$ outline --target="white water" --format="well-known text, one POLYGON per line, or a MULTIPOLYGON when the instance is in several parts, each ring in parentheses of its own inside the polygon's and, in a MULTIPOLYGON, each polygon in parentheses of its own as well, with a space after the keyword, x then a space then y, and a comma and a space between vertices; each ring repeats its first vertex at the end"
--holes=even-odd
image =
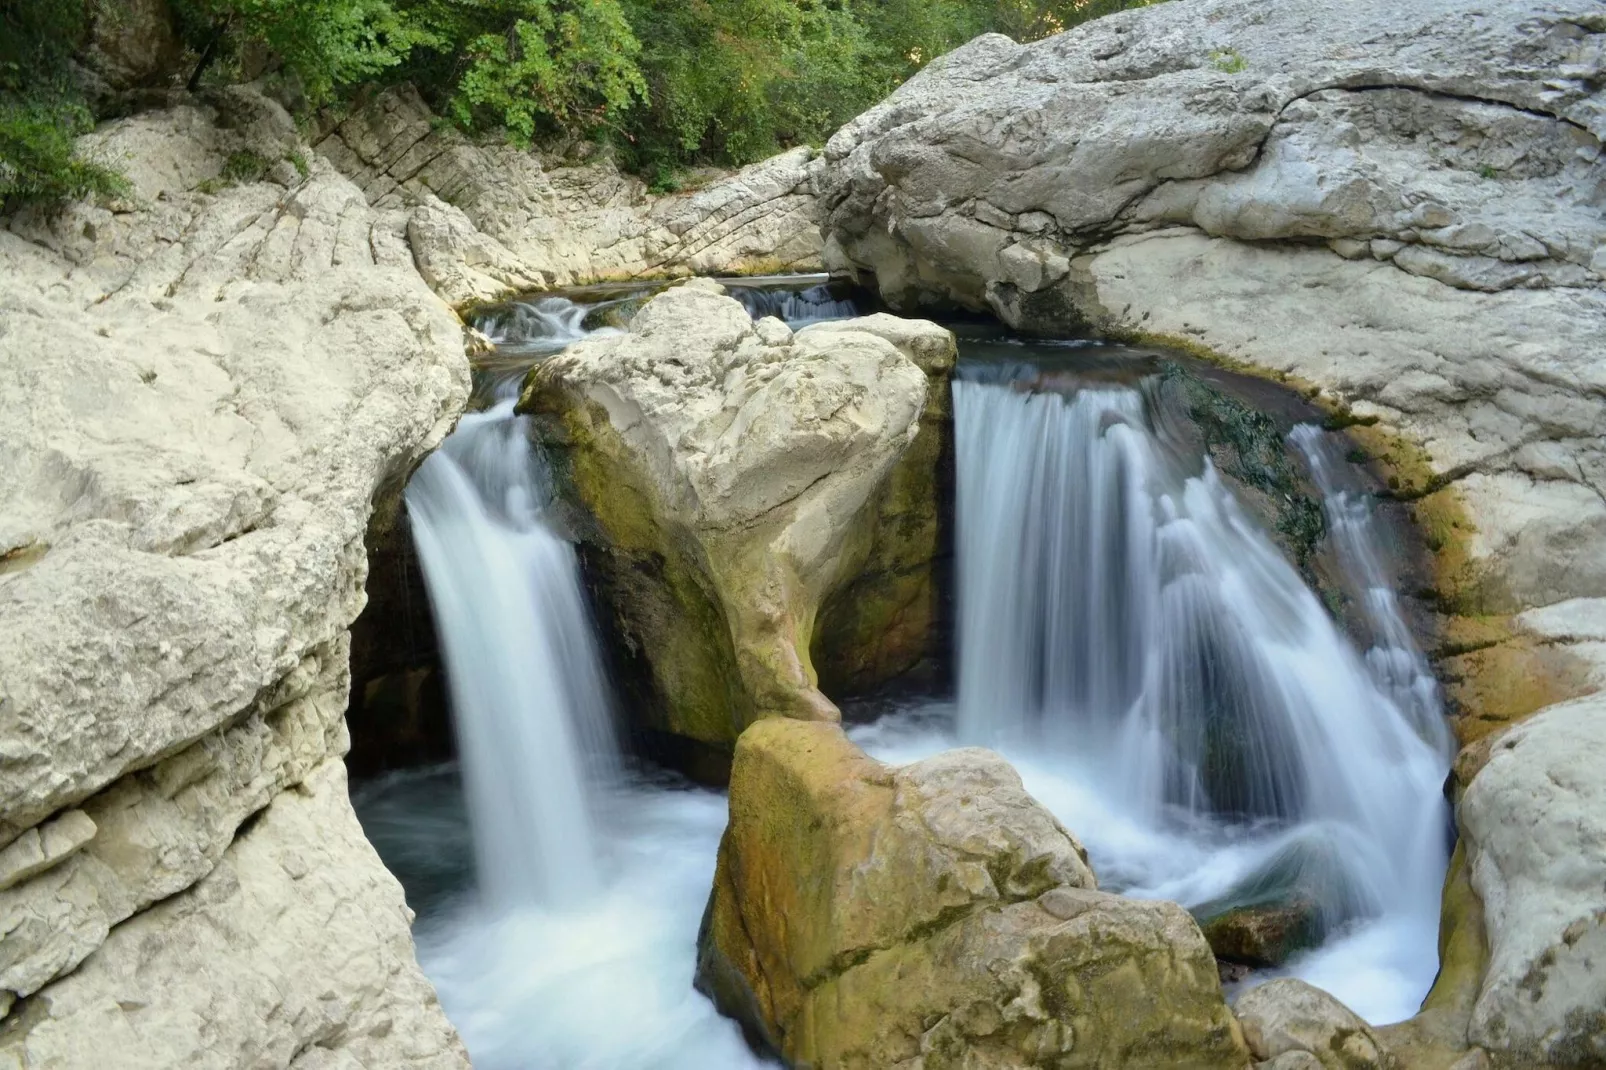
POLYGON ((586 336, 587 307, 560 297, 519 304, 480 326, 518 352, 480 369, 496 402, 486 412, 470 414, 414 475, 406 495, 449 680, 465 810, 442 810, 453 786, 438 774, 389 778, 358 793, 367 831, 389 863, 431 901, 417 927, 419 958, 479 1070, 742 1070, 761 1066, 734 1025, 692 988, 697 928, 711 883, 726 808, 723 796, 623 772, 611 730, 610 701, 572 546, 548 525, 551 486, 512 397, 531 360, 586 336), (472 839, 477 885, 443 891, 464 836, 472 839))
POLYGON ((601 882, 594 853, 593 790, 605 781, 614 757, 608 697, 571 546, 549 529, 542 515, 551 494, 509 397, 486 412, 467 414, 447 441, 422 464, 405 491, 408 509, 443 649, 475 846, 480 893, 488 904, 504 909, 530 902, 558 905, 577 903, 595 895, 601 882))
MULTIPOLYGON (((1265 901, 1291 885, 1316 901, 1331 935, 1324 947, 1291 963, 1290 971, 1322 985, 1374 1022, 1413 1014, 1435 975, 1438 897, 1446 860, 1444 803, 1439 793, 1448 763, 1436 693, 1393 603, 1379 597, 1367 605, 1381 616, 1374 656, 1358 657, 1291 566, 1242 510, 1211 467, 1193 476, 1154 433, 1143 395, 1126 387, 1084 389, 1071 396, 1024 392, 1010 384, 960 380, 954 385, 958 490, 959 678, 957 708, 855 730, 861 743, 884 760, 907 761, 960 741, 994 746, 1016 761, 1028 788, 1084 840, 1104 884, 1139 896, 1173 899, 1190 906, 1265 901), (1421 677, 1397 670, 1415 656, 1421 677)), ((1368 548, 1369 523, 1357 505, 1339 539, 1368 548)), ((1357 582, 1368 588, 1388 588, 1380 570, 1357 582)))

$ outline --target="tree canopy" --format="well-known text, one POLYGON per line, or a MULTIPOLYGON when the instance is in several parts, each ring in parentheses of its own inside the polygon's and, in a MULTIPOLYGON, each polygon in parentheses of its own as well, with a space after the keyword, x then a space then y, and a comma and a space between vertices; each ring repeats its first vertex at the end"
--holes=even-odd
MULTIPOLYGON (((617 145, 624 163, 667 187, 683 166, 745 164, 792 145, 822 142, 834 129, 885 95, 927 62, 982 32, 999 31, 1021 40, 1035 40, 1104 13, 1156 0, 168 0, 189 53, 191 88, 276 70, 293 79, 312 106, 334 102, 357 86, 410 81, 447 120, 473 133, 500 132, 519 144, 559 136, 597 137, 617 145)), ((96 187, 98 172, 73 171, 69 137, 89 120, 81 97, 68 82, 64 52, 81 34, 86 8, 106 9, 127 0, 0 0, 7 44, 0 50, 0 195, 81 193, 96 187), (33 176, 27 189, 17 185, 23 171, 33 176)))

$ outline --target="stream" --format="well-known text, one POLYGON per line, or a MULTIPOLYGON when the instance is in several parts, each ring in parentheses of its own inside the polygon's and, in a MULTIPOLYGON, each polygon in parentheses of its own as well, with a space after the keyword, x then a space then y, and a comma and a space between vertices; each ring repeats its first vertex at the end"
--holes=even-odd
MULTIPOLYGON (((964 331, 955 383, 957 694, 848 704, 852 737, 879 759, 903 763, 961 743, 994 746, 1016 763, 1028 789, 1086 844, 1102 887, 1188 906, 1253 904, 1295 888, 1312 902, 1326 939, 1282 968, 1330 991, 1374 1023, 1412 1015, 1436 973, 1439 893, 1448 854, 1448 812, 1440 792, 1451 754, 1435 681, 1403 618, 1365 490, 1335 436, 1302 424, 1287 443, 1311 472, 1358 622, 1346 633, 1208 462, 1179 448, 1146 375, 1082 375, 1076 369, 1121 362, 1118 347, 1023 341, 976 328, 964 331)), ((499 349, 475 368, 478 407, 416 473, 405 494, 446 664, 460 757, 450 765, 390 773, 354 787, 353 800, 370 839, 409 892, 420 961, 480 1070, 739 1068, 766 1065, 692 985, 698 929, 725 820, 724 796, 639 764, 623 752, 574 550, 550 521, 551 482, 512 405, 525 370, 580 337, 618 329, 645 293, 642 287, 602 287, 516 302, 477 323, 499 349)), ((818 280, 746 280, 732 292, 754 313, 801 323, 854 315, 854 305, 818 280)))

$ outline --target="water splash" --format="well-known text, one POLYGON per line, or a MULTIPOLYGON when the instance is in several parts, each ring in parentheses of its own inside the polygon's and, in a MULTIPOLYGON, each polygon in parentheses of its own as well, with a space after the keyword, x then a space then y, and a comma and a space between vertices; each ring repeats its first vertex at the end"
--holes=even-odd
MULTIPOLYGON (((953 719, 958 741, 996 746, 1015 760, 1029 789, 1084 838, 1103 881, 1129 894, 1165 898, 1209 910, 1297 895, 1314 900, 1330 939, 1324 948, 1292 964, 1295 973, 1322 975, 1338 996, 1379 1022, 1408 1016, 1435 976, 1438 891, 1445 866, 1444 737, 1423 727, 1439 715, 1430 695, 1418 709, 1396 697, 1420 695, 1412 679, 1395 688, 1379 659, 1359 657, 1276 547, 1242 509, 1209 462, 1185 464, 1157 433, 1145 394, 1125 386, 1084 387, 1070 394, 1031 392, 1006 371, 985 381, 965 376, 954 383, 958 494, 959 692, 953 719)), ((854 734, 882 759, 910 760, 953 741, 930 721, 906 730, 895 720, 854 734)), ((1370 535, 1358 517, 1350 534, 1363 547, 1370 535)))

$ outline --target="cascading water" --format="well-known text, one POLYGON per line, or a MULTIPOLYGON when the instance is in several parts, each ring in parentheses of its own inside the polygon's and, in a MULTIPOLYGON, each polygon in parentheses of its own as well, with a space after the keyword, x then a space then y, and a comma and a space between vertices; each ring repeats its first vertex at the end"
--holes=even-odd
POLYGON ((846 318, 858 314, 852 298, 839 297, 828 284, 822 284, 803 289, 777 289, 754 285, 733 284, 728 287, 731 296, 742 303, 755 320, 769 315, 779 318, 796 327, 823 321, 846 318))
POLYGON ((550 480, 513 407, 518 383, 531 364, 581 338, 614 329, 596 324, 610 308, 640 299, 640 293, 615 289, 589 305, 554 295, 518 302, 476 324, 500 349, 476 366, 477 393, 490 407, 469 415, 415 474, 405 494, 445 660, 460 767, 400 773, 360 788, 354 800, 370 837, 422 910, 416 929, 419 957, 480 1070, 751 1070, 761 1065, 733 1025, 691 988, 697 927, 710 885, 726 809, 721 795, 624 768, 610 732, 609 697, 573 549, 549 524, 550 480), (462 840, 472 840, 477 887, 461 886, 462 840))
POLYGON ((614 757, 607 692, 571 545, 552 532, 542 515, 551 493, 511 396, 485 412, 466 414, 448 440, 422 464, 405 491, 408 510, 443 648, 469 815, 473 823, 480 895, 501 910, 533 902, 551 906, 572 905, 595 893, 599 885, 590 793, 604 782, 614 757))
POLYGON ((1327 529, 1333 537, 1350 593, 1361 606, 1371 642, 1365 660, 1375 679, 1394 699, 1418 733, 1444 751, 1452 749, 1453 741, 1444 717, 1439 686, 1402 616, 1395 583, 1382 564, 1369 497, 1358 485, 1334 438, 1313 424, 1302 424, 1294 428, 1289 440, 1306 459, 1323 500, 1327 529))
MULTIPOLYGON (((954 383, 959 628, 957 740, 995 746, 1016 760, 1029 788, 1083 838, 1104 883, 1132 895, 1168 898, 1205 911, 1294 900, 1311 904, 1329 941, 1291 966, 1379 1022, 1409 1016, 1435 976, 1438 890, 1445 866, 1445 812, 1440 792, 1449 753, 1431 676, 1409 637, 1371 546, 1363 503, 1332 489, 1327 505, 1348 568, 1366 591, 1379 642, 1362 660, 1269 538, 1248 518, 1209 462, 1195 475, 1153 425, 1155 405, 1142 391, 1124 386, 1084 387, 1069 395, 1028 390, 1008 372, 970 370, 954 383)), ((906 760, 952 742, 944 733, 933 740, 929 720, 859 729, 857 738, 882 758, 906 760)))

